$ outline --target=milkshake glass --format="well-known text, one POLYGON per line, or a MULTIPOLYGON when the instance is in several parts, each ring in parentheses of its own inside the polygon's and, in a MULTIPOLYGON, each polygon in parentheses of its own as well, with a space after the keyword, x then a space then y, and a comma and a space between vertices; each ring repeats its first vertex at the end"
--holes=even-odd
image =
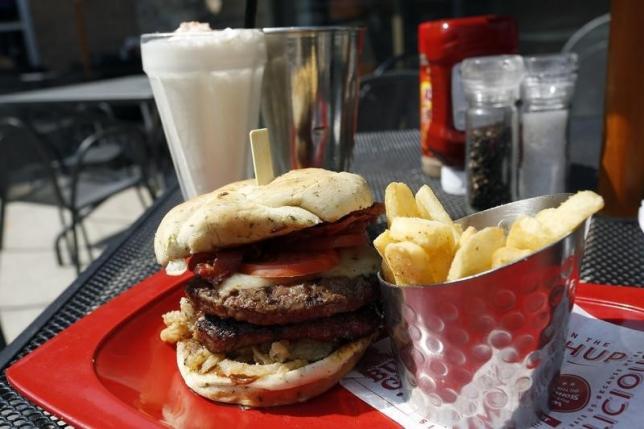
POLYGON ((143 68, 149 78, 183 196, 187 199, 213 190, 225 184, 244 178, 248 171, 248 132, 258 126, 262 79, 266 57, 264 35, 260 30, 246 29, 211 30, 208 24, 184 23, 173 33, 144 34, 141 38, 141 49, 143 68))

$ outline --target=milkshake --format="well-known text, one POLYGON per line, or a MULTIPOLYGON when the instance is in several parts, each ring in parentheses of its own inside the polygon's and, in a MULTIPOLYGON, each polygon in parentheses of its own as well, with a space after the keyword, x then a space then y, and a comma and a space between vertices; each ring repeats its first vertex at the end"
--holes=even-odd
POLYGON ((192 23, 183 23, 175 33, 143 34, 141 49, 143 68, 149 79, 184 198, 188 198, 211 191, 227 183, 242 179, 247 175, 248 151, 248 132, 258 126, 262 78, 266 59, 266 51, 263 33, 259 30, 239 29, 211 30, 208 24, 192 23))

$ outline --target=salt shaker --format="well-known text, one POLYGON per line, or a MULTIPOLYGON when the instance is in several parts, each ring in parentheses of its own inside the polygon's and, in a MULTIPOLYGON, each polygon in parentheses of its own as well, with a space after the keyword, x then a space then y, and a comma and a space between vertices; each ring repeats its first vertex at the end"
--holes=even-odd
POLYGON ((569 109, 575 85, 577 65, 577 56, 573 53, 524 57, 526 73, 521 86, 522 104, 520 118, 521 123, 519 168, 518 175, 518 198, 527 198, 542 195, 565 192, 568 168, 568 131, 569 109))
POLYGON ((502 55, 467 59, 461 65, 462 80, 468 107, 466 114, 466 176, 468 208, 470 212, 483 210, 513 201, 516 195, 516 176, 517 118, 516 103, 519 93, 519 86, 524 73, 524 67, 522 57, 514 55, 502 55))

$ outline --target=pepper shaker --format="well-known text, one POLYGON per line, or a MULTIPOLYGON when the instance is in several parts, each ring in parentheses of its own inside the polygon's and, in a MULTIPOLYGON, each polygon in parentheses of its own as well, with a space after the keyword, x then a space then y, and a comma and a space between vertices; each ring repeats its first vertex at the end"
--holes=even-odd
POLYGON ((525 57, 524 60, 526 74, 521 86, 522 105, 521 110, 520 156, 519 160, 518 183, 519 198, 527 198, 543 195, 565 192, 568 172, 568 133, 569 109, 574 90, 577 66, 577 56, 573 53, 525 57))
POLYGON ((486 209, 510 202, 516 197, 517 123, 516 103, 518 98, 519 86, 524 74, 524 67, 522 57, 514 55, 502 55, 467 59, 462 63, 461 70, 464 89, 468 107, 466 114, 466 177, 468 210, 472 212, 486 209))

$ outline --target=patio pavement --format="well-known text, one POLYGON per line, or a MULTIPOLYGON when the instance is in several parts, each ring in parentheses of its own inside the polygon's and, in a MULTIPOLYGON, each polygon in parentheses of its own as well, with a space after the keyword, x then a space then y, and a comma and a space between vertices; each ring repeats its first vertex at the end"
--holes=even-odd
MULTIPOLYGON (((8 344, 55 298, 76 278, 74 267, 68 263, 64 267, 57 266, 53 245, 54 238, 60 230, 60 225, 55 207, 29 203, 9 202, 6 211, 4 247, 0 252, 0 320, 8 344)), ((134 190, 128 190, 108 200, 85 220, 91 243, 96 243, 126 228, 143 213, 143 207, 134 190)), ((89 260, 83 247, 80 259, 85 263, 89 260)), ((94 249, 94 257, 98 256, 103 249, 94 249)), ((67 256, 64 250, 63 257, 67 256)))

